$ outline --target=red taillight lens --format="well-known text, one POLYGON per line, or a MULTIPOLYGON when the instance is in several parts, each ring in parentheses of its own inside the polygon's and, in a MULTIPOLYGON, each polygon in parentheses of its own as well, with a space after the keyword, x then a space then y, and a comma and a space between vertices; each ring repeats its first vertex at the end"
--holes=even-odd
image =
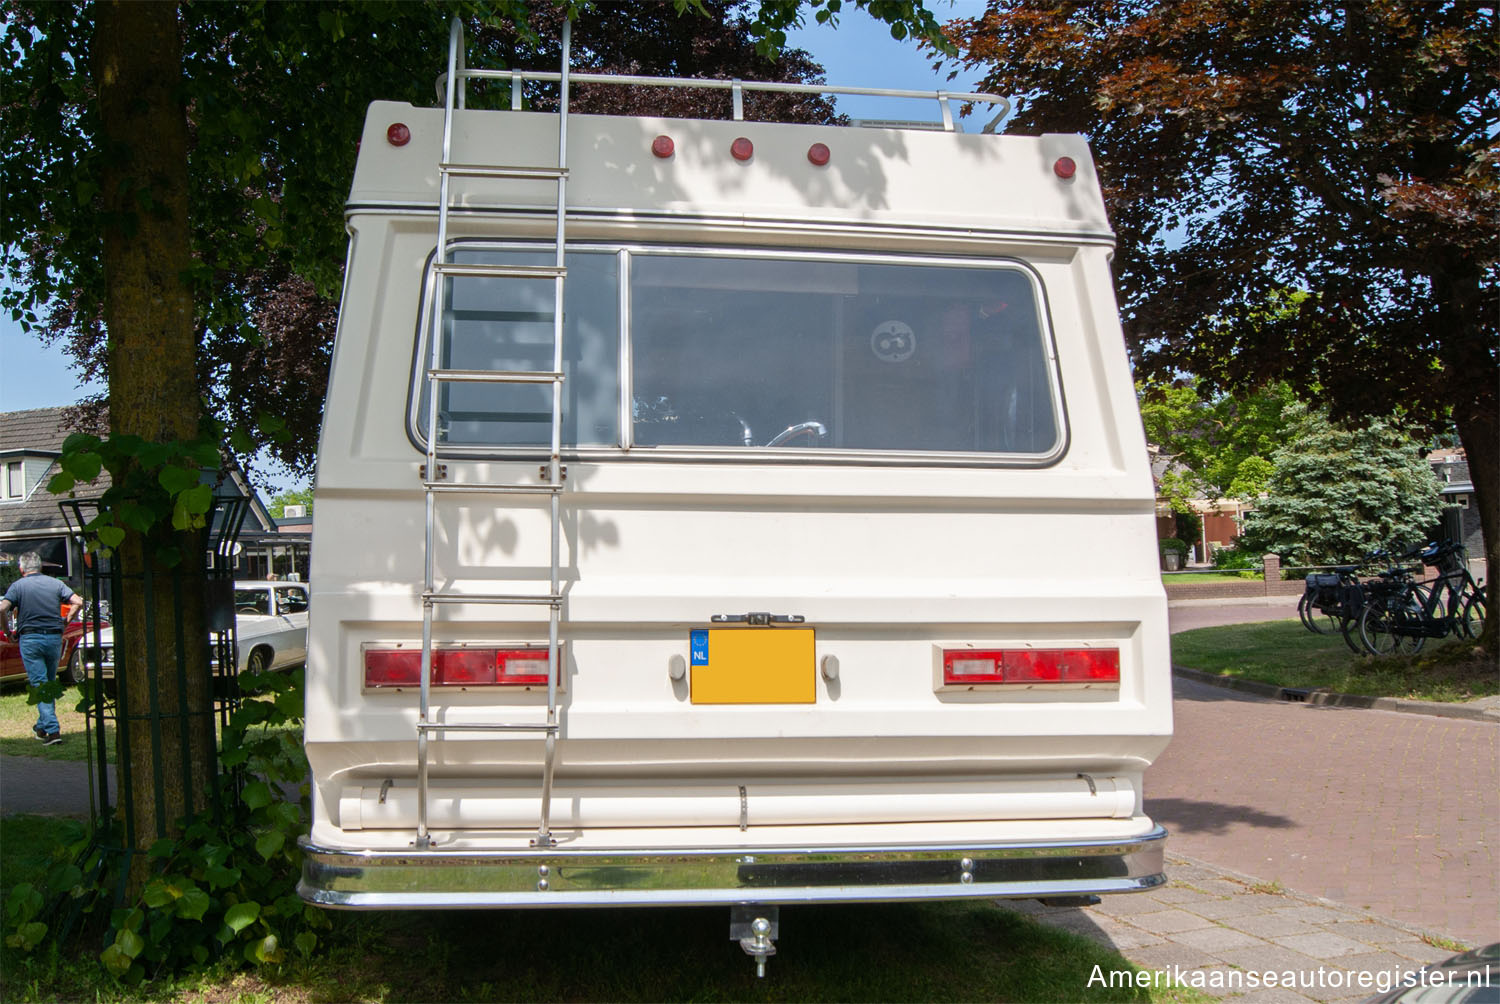
POLYGON ((420 677, 421 650, 366 650, 364 654, 366 687, 418 686, 420 677))
POLYGON ((1069 683, 1089 683, 1120 682, 1120 651, 1113 649, 1058 649, 972 650, 964 649, 943 651, 943 682, 950 685, 1069 683))
MULTIPOLYGON (((432 686, 546 686, 548 674, 547 649, 452 648, 434 650, 432 686)), ((366 688, 403 687, 420 687, 421 648, 369 648, 364 651, 364 679, 366 688)))

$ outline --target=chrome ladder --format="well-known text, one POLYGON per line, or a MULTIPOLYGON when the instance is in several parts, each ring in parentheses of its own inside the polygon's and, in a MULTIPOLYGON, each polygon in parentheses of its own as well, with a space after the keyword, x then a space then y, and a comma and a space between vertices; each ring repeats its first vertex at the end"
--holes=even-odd
POLYGON ((558 713, 559 639, 562 597, 560 580, 562 467, 560 463, 564 309, 567 121, 570 80, 570 21, 563 22, 557 167, 510 167, 455 163, 451 154, 454 112, 465 107, 465 77, 491 74, 465 69, 462 25, 457 17, 452 19, 445 90, 437 239, 439 260, 432 269, 426 294, 432 307, 426 375, 429 399, 426 462, 421 474, 425 497, 425 556, 419 713, 416 727, 418 802, 416 847, 428 848, 429 744, 436 734, 459 732, 533 732, 543 734, 545 742, 541 784, 540 820, 533 845, 551 847, 550 805, 560 726, 558 713), (548 668, 545 723, 508 722, 448 724, 432 721, 430 693, 434 654, 434 609, 447 605, 532 605, 548 607, 548 668), (435 583, 436 496, 447 493, 474 495, 545 495, 550 505, 550 585, 547 594, 484 594, 443 591, 435 583), (549 460, 542 471, 546 484, 449 483, 438 459, 439 389, 450 383, 548 384, 552 390, 549 460), (552 370, 453 370, 440 366, 443 305, 451 278, 553 279, 555 294, 552 370), (548 181, 556 184, 556 242, 553 267, 453 263, 448 248, 451 179, 456 177, 548 181))

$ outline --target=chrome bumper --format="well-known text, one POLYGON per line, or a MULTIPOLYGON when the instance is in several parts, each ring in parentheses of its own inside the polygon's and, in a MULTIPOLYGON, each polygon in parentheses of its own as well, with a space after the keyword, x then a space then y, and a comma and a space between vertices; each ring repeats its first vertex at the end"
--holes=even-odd
POLYGON ((298 894, 312 903, 335 908, 364 909, 691 905, 1052 897, 1140 891, 1165 883, 1163 860, 1166 831, 1159 826, 1140 836, 1110 841, 1020 842, 955 846, 868 846, 801 848, 571 851, 555 849, 489 853, 461 851, 352 851, 318 847, 303 837, 304 864, 298 894))

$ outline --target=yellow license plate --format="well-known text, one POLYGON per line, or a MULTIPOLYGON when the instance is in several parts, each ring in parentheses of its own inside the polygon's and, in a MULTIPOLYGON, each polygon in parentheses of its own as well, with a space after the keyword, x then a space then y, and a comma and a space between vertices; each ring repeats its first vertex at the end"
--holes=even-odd
POLYGON ((810 628, 724 628, 691 631, 692 661, 690 683, 691 701, 695 704, 790 704, 815 702, 814 630, 810 628))

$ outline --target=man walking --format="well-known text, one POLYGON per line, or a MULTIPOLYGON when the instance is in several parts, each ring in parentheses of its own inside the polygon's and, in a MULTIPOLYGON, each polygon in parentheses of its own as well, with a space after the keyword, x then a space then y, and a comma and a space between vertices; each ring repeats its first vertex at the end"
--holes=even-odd
MULTIPOLYGON (((18 563, 22 578, 14 582, 0 601, 0 626, 5 623, 12 609, 16 609, 15 628, 18 635, 20 655, 27 674, 28 685, 34 688, 56 680, 65 624, 77 616, 83 605, 82 598, 63 582, 40 573, 42 561, 36 552, 28 552, 20 556, 18 563)), ((38 703, 38 721, 34 728, 35 736, 46 745, 61 743, 60 727, 53 702, 38 703)))

